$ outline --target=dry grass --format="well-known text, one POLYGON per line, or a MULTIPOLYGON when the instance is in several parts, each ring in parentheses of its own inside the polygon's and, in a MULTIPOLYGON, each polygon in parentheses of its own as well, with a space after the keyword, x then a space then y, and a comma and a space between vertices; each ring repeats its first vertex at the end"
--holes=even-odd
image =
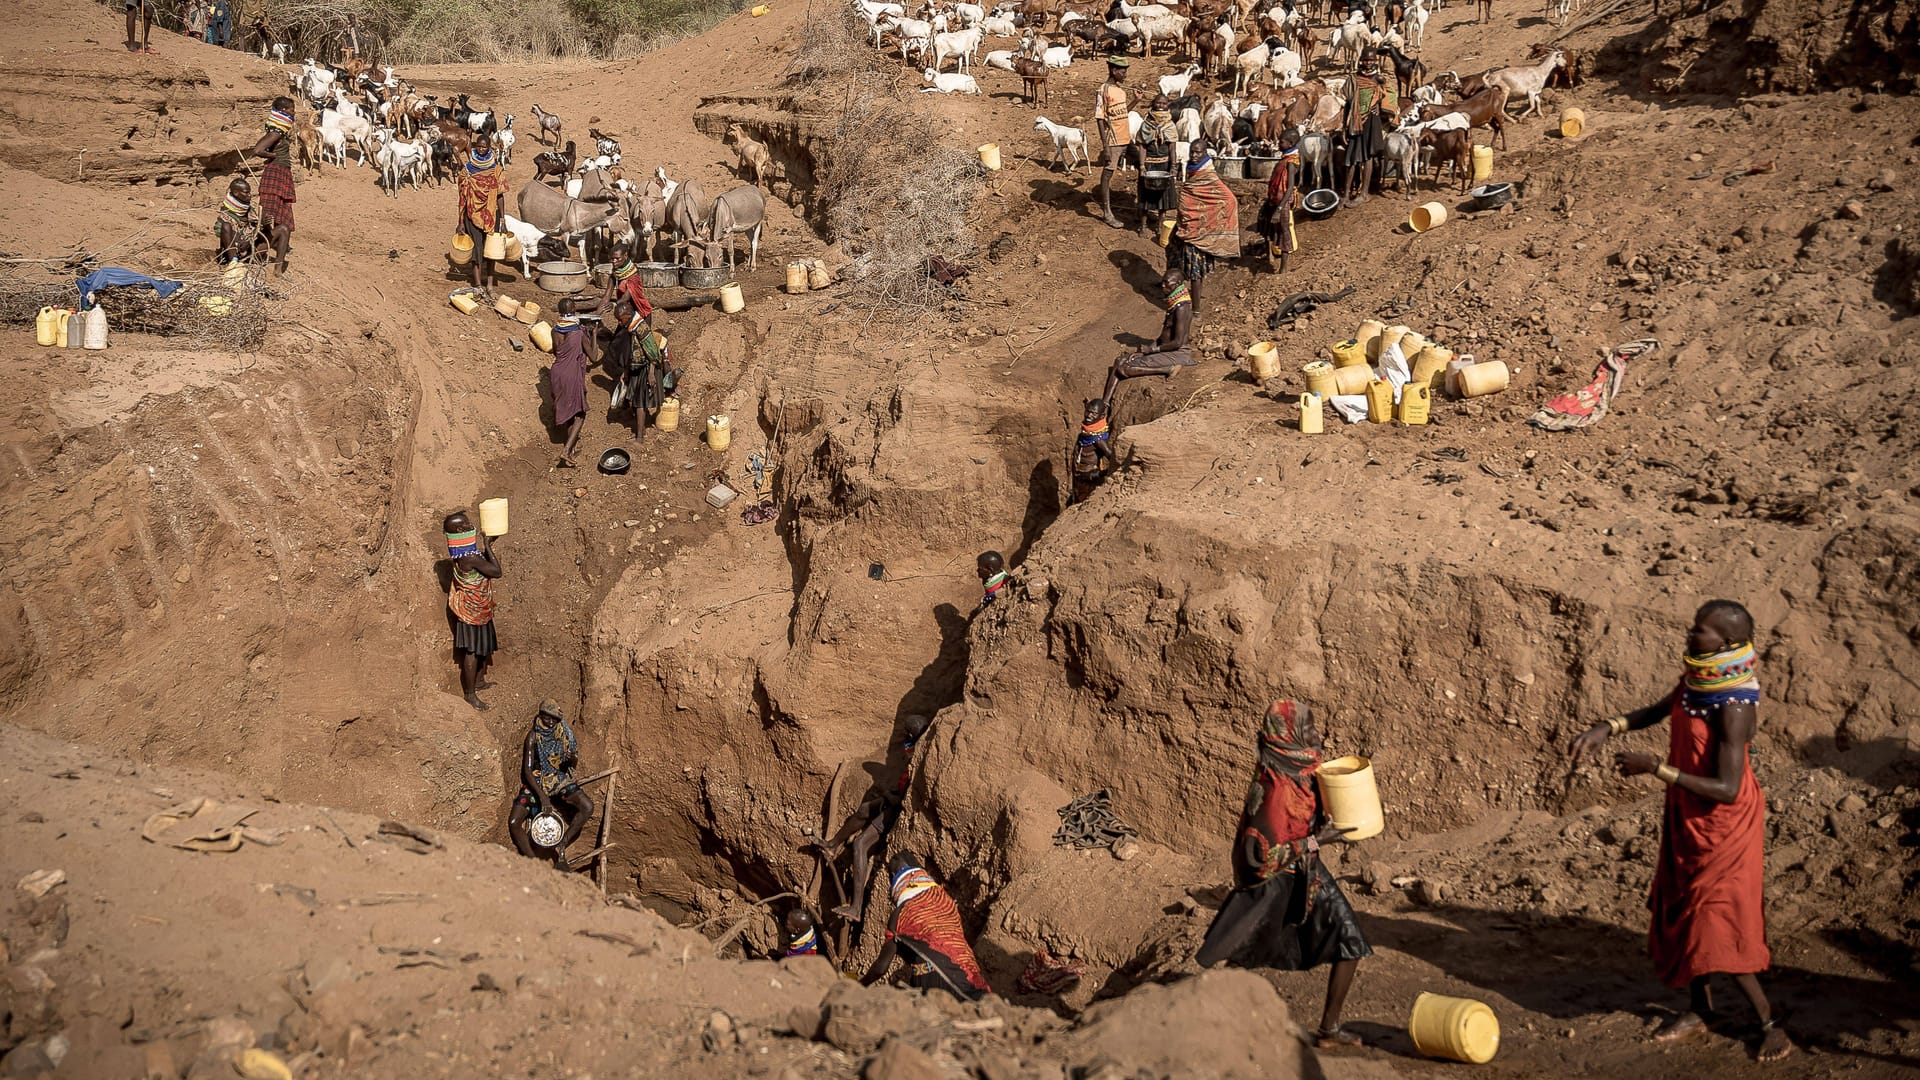
MULTIPOLYGON (((130 287, 104 290, 98 294, 112 332, 141 332, 184 339, 191 347, 227 351, 252 351, 263 341, 268 323, 266 297, 256 286, 262 269, 252 268, 248 285, 228 287, 217 273, 185 277, 186 286, 163 301, 151 289, 130 287), (225 314, 215 314, 200 302, 207 297, 225 297, 225 314)), ((50 280, 40 275, 24 276, 0 272, 0 324, 32 324, 41 307, 73 306, 77 299, 73 278, 50 280)))
POLYGON ((269 0, 268 6, 280 41, 293 34, 296 58, 310 57, 332 61, 341 57, 342 26, 349 11, 358 18, 363 55, 391 64, 479 62, 502 63, 573 58, 604 60, 634 56, 708 28, 745 7, 744 0, 269 0))
POLYGON ((855 299, 911 315, 932 310, 950 295, 931 275, 931 262, 936 256, 956 263, 968 260, 976 248, 967 212, 981 184, 981 170, 973 156, 942 144, 934 120, 911 106, 919 82, 907 79, 897 67, 882 64, 868 43, 865 24, 849 11, 837 6, 809 22, 788 79, 818 88, 836 112, 818 182, 832 236, 852 258, 841 277, 855 287, 855 299))

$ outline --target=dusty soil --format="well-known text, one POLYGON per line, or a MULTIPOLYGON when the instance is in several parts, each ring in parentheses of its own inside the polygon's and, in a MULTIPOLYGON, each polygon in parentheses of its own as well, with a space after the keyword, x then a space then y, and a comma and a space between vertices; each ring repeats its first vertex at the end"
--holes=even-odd
MULTIPOLYGON (((1219 891, 1260 707, 1279 694, 1314 701, 1337 749, 1374 758, 1391 826, 1340 863, 1375 947, 1349 1011, 1374 1046, 1344 1064, 1425 1073, 1403 1030, 1419 990, 1468 993, 1496 1006, 1506 1037, 1494 1068, 1522 1077, 1660 1066, 1712 1076, 1748 1070, 1737 1025, 1694 1045, 1653 1051, 1638 1034, 1676 1000, 1651 982, 1639 950, 1658 803, 1650 785, 1565 771, 1561 748, 1586 722, 1664 691, 1687 613, 1709 594, 1743 598, 1761 621, 1767 695, 1756 767, 1770 798, 1769 911, 1778 990, 1803 1049, 1781 1074, 1892 1073, 1917 1063, 1914 747, 1920 481, 1907 390, 1920 373, 1911 40, 1828 4, 1786 61, 1722 49, 1732 10, 1674 22, 1605 19, 1570 36, 1584 81, 1547 99, 1587 110, 1590 133, 1568 142, 1539 119, 1515 123, 1494 172, 1522 186, 1514 209, 1476 216, 1448 189, 1449 225, 1414 237, 1397 192, 1312 224, 1287 275, 1226 268, 1213 279, 1196 369, 1118 395, 1124 473, 1085 505, 1062 509, 1069 424, 1118 349, 1154 332, 1158 248, 1089 215, 1095 173, 1053 171, 1011 74, 981 71, 986 97, 921 99, 955 147, 1002 142, 1011 163, 973 210, 975 271, 945 309, 907 326, 830 293, 778 294, 787 257, 846 256, 776 202, 741 317, 697 307, 664 320, 689 376, 683 429, 649 437, 628 477, 557 471, 539 354, 508 347, 514 326, 446 305, 451 189, 382 195, 356 166, 301 178, 295 260, 261 351, 239 356, 126 334, 106 354, 49 353, 15 328, 0 343, 7 472, 0 695, 10 722, 86 748, 15 738, 34 778, 90 763, 102 775, 182 765, 234 778, 196 782, 267 799, 269 824, 312 824, 300 802, 407 820, 467 840, 500 841, 524 719, 544 696, 579 714, 587 770, 619 765, 612 890, 708 918, 810 882, 804 831, 831 828, 862 797, 902 716, 937 712, 900 831, 960 896, 1003 993, 1038 944, 1090 964, 1080 989, 1043 1007, 1088 1017, 1071 1054, 1012 1052, 1034 1071, 1090 1062, 1097 1042, 1128 1065, 1182 1072, 1100 1026, 1163 979, 1219 1016, 1256 989, 1183 977, 1219 891), (1501 396, 1436 405, 1434 423, 1293 431, 1297 366, 1376 315, 1515 370, 1501 396), (445 644, 438 517, 493 494, 513 499, 492 712, 462 704, 445 644), (1523 426, 1540 402, 1584 383, 1604 347, 1659 337, 1600 426, 1553 436, 1523 426), (1057 807, 1101 787, 1145 842, 1130 863, 1051 847, 1057 807), (1281 295, 1353 284, 1356 294, 1279 333, 1286 377, 1258 388, 1239 361, 1281 295), (749 452, 765 453, 780 520, 752 528, 702 502, 713 469, 747 491, 749 452), (973 554, 996 546, 1022 568, 1010 601, 974 617, 973 554), (706 450, 699 418, 730 414, 734 448, 706 450)), ((248 140, 284 76, 272 64, 174 39, 145 60, 118 51, 119 13, 26 0, 0 53, 0 251, 58 269, 71 249, 158 272, 200 272, 207 258, 204 154, 248 140)), ((732 187, 724 124, 741 121, 774 144, 803 208, 824 147, 821 103, 777 80, 807 11, 786 5, 624 64, 402 71, 523 115, 532 100, 624 136, 629 164, 732 187)), ((264 1032, 280 1021, 238 984, 305 964, 273 936, 170 935, 165 957, 125 918, 92 925, 63 989, 144 961, 163 1022, 132 1024, 198 1054, 199 1021, 238 1010, 264 1032)), ((611 1047, 597 1004, 553 1017, 591 1038, 560 1065, 584 1073, 694 1060, 708 1011, 784 1016, 755 967, 714 963, 705 997, 671 990, 674 964, 552 934, 636 1006, 672 1001, 677 1019, 611 1047)), ((391 972, 369 963, 358 986, 405 1022, 359 1020, 383 1056, 354 1073, 501 1071, 532 1043, 532 1024, 477 1062, 428 1058, 494 997, 446 984, 428 1009, 414 980, 469 977, 459 965, 391 972)), ((1479 24, 1457 7, 1433 16, 1424 61, 1466 73, 1520 58, 1555 31, 1535 12, 1479 24)), ((377 880, 372 852, 306 833, 230 860, 288 859, 286 879, 377 880)), ((698 942, 556 880, 543 921, 698 942)), ((270 926, 288 900, 157 862, 127 881, 179 878, 231 919, 270 926)), ((102 795, 119 825, 86 859, 178 860, 133 835, 157 801, 131 782, 102 795)), ((444 879, 417 888, 504 956, 514 916, 444 879)), ((831 1056, 796 1039, 770 1041, 765 1071, 848 1073, 881 1042, 849 1037, 831 1056)), ((499 849, 453 844, 411 868, 457 863, 488 883, 541 880, 499 849)), ((1049 118, 1084 123, 1098 73, 1081 63, 1054 78, 1049 118)), ((70 858, 54 827, 24 824, 9 873, 70 858)), ((1233 1057, 1262 1040, 1220 1024, 1219 1053, 1187 1071, 1294 1068, 1233 1057)), ((1318 1015, 1319 976, 1264 977, 1301 1016, 1318 1015)), ((588 456, 631 437, 603 420, 605 380, 590 392, 588 456)), ((1066 1021, 1015 1011, 1004 1038, 1022 1048, 1066 1021)), ((528 999, 593 999, 604 987, 572 971, 528 999)), ((339 1050, 310 1030, 281 1045, 334 1069, 339 1050)), ((34 1040, 88 1016, 59 990, 34 1040)), ((749 918, 740 941, 748 955, 773 947, 772 925, 749 918)), ((416 945, 343 918, 338 939, 416 945)), ((1261 185, 1239 186, 1248 221, 1261 185)))

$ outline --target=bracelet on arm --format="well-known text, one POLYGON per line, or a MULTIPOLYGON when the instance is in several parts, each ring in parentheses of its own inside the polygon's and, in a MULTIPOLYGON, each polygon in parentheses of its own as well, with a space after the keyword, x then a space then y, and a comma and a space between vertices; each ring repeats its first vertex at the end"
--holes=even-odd
POLYGON ((1661 764, 1655 771, 1656 778, 1670 786, 1676 783, 1682 773, 1672 764, 1661 764))
POLYGON ((1630 720, 1623 714, 1608 718, 1605 722, 1612 735, 1621 735, 1630 730, 1630 720))

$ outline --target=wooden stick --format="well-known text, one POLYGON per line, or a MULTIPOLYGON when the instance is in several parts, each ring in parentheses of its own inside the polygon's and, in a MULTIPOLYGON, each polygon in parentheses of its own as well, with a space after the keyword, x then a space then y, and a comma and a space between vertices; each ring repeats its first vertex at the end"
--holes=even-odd
POLYGON ((598 835, 598 849, 593 853, 595 860, 593 870, 593 875, 603 898, 606 892, 605 853, 611 846, 608 839, 614 806, 615 786, 619 770, 616 766, 608 772, 608 787, 598 835))
POLYGON ((609 778, 615 775, 620 771, 618 767, 614 767, 592 775, 583 779, 575 780, 576 785, 584 787, 585 785, 609 778))

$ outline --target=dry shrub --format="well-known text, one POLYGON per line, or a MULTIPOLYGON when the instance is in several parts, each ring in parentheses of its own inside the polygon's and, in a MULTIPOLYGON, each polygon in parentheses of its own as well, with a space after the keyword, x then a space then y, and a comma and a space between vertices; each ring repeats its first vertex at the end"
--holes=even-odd
MULTIPOLYGON (((250 284, 238 288, 227 286, 216 271, 175 277, 186 285, 164 301, 151 289, 143 287, 109 288, 97 292, 99 306, 107 312, 109 326, 113 332, 139 332, 184 339, 193 348, 229 351, 250 351, 259 347, 268 326, 267 297, 258 287, 264 271, 257 267, 250 270, 250 284), (201 305, 202 298, 222 297, 227 305, 222 314, 216 314, 201 305)), ((0 273, 0 324, 31 324, 42 307, 72 306, 79 300, 74 279, 0 273)))
POLYGON ((334 61, 341 55, 342 25, 349 11, 358 17, 364 56, 388 63, 518 62, 567 58, 612 59, 633 56, 702 31, 742 9, 746 0, 267 0, 280 40, 293 40, 296 59, 307 56, 334 61))
POLYGON ((889 305, 909 315, 933 309, 948 295, 931 273, 934 258, 958 263, 972 255, 975 244, 966 216, 982 180, 975 156, 942 144, 935 120, 910 105, 919 84, 878 63, 861 20, 843 9, 810 21, 788 76, 822 90, 832 117, 818 188, 833 238, 854 258, 841 272, 861 302, 889 305))

